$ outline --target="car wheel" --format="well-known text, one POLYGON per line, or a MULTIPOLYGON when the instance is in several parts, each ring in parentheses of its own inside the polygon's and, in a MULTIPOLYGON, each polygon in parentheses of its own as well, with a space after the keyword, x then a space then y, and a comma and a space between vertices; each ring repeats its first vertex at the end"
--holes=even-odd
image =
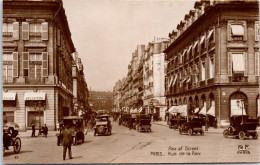
POLYGON ((256 131, 254 135, 253 138, 254 139, 258 139, 258 133, 256 131))
POLYGON ((229 134, 228 128, 227 130, 226 128, 223 132, 224 139, 225 138, 227 138, 229 134))
POLYGON ((16 153, 16 154, 20 152, 21 146, 21 140, 18 136, 17 138, 15 138, 13 145, 14 152, 16 153))
POLYGON ((190 129, 189 128, 188 133, 191 137, 193 133, 193 131, 194 130, 190 129))
POLYGON ((239 138, 240 140, 244 140, 245 138, 245 132, 241 131, 239 133, 239 138))
POLYGON ((183 129, 179 128, 179 134, 182 135, 182 130, 183 129))

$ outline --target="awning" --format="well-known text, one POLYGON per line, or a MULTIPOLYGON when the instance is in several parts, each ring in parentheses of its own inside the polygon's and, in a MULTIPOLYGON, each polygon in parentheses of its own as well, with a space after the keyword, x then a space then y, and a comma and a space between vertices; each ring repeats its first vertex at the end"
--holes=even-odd
POLYGON ((212 105, 208 111, 207 110, 206 114, 209 115, 215 116, 215 106, 212 105))
POLYGON ((171 78, 170 82, 168 86, 171 87, 171 85, 173 81, 173 76, 171 76, 171 78))
POLYGON ((140 113, 144 110, 143 109, 141 106, 138 110, 139 114, 140 113))
POLYGON ((179 113, 183 116, 187 116, 187 105, 186 104, 182 105, 179 109, 179 113))
POLYGON ((233 70, 235 72, 244 72, 245 68, 244 57, 243 53, 238 53, 236 54, 232 54, 232 58, 233 70))
POLYGON ((46 96, 45 92, 28 92, 24 94, 24 100, 45 100, 45 94, 46 96))
POLYGON ((185 50, 184 50, 182 55, 184 56, 187 50, 186 48, 185 50))
POLYGON ((208 35, 207 38, 208 40, 212 35, 214 30, 213 29, 211 30, 210 31, 208 35))
POLYGON ((203 43, 205 39, 205 35, 204 34, 201 38, 200 43, 201 45, 203 43))
POLYGON ((174 86, 176 82, 177 78, 177 76, 176 74, 172 85, 173 86, 174 86))
POLYGON ((198 107, 194 109, 194 113, 198 113, 199 111, 199 107, 198 107))
POLYGON ((197 45, 198 43, 198 41, 196 41, 193 46, 193 50, 197 45))
POLYGON ((186 78, 184 78, 181 82, 181 84, 185 82, 186 80, 186 78))
POLYGON ((244 29, 243 25, 231 25, 231 32, 233 36, 243 36, 244 34, 244 29))
POLYGON ((189 76, 186 82, 187 83, 189 83, 191 79, 189 76))
POLYGON ((199 111, 199 115, 200 114, 206 115, 206 106, 202 107, 203 108, 199 111))
POLYGON ((2 96, 3 98, 1 99, 6 100, 11 100, 9 101, 14 100, 16 100, 16 93, 2 93, 3 95, 2 96))
POLYGON ((188 55, 191 50, 192 46, 192 45, 190 45, 187 51, 188 55))
POLYGON ((169 108, 168 112, 173 115, 177 113, 178 113, 179 109, 179 106, 173 106, 169 108))

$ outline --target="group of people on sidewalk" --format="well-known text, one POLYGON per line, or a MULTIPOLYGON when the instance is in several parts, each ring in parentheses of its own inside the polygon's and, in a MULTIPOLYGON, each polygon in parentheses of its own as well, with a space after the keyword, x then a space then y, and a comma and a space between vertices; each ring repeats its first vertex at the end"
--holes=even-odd
MULTIPOLYGON (((48 128, 46 124, 45 123, 43 127, 41 127, 40 125, 39 130, 38 136, 42 134, 47 138, 48 130, 48 128)), ((37 137, 35 135, 36 127, 35 129, 35 125, 33 122, 31 126, 32 126, 32 132, 31 137, 37 137)))

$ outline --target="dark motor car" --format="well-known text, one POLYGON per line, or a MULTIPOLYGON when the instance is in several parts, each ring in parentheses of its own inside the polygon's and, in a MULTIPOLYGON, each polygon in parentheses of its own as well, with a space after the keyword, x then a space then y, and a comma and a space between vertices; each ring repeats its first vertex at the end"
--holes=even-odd
POLYGON ((109 118, 109 115, 99 115, 101 116, 97 116, 96 119, 96 124, 94 128, 94 136, 99 135, 111 135, 112 133, 112 127, 111 122, 109 118))
POLYGON ((136 128, 138 132, 146 131, 150 131, 151 133, 151 116, 149 115, 139 114, 141 115, 137 115, 136 118, 136 128))
POLYGON ((235 115, 230 117, 230 126, 226 129, 223 131, 223 135, 226 139, 229 136, 235 136, 235 137, 240 139, 243 140, 247 137, 253 136, 252 137, 253 139, 257 139, 258 138, 258 134, 256 130, 256 128, 258 124, 258 119, 249 119, 249 116, 245 115, 235 115))
POLYGON ((199 134, 204 135, 204 132, 202 128, 204 122, 204 118, 200 118, 195 116, 193 116, 190 120, 182 124, 179 128, 179 134, 188 133, 190 136, 194 134, 192 133, 198 134, 196 133, 201 133, 199 134))
MULTIPOLYGON (((73 145, 77 145, 77 144, 80 139, 83 144, 85 139, 84 132, 84 126, 83 117, 75 116, 65 116, 61 121, 61 122, 63 125, 64 126, 69 125, 72 132, 73 132, 72 135, 73 141, 73 145)), ((60 132, 56 134, 57 138, 57 145, 59 146, 61 143, 63 139, 62 130, 63 132, 64 127, 61 127, 60 130, 60 132)))
POLYGON ((172 129, 173 127, 174 130, 179 128, 179 126, 180 126, 188 120, 184 119, 186 118, 178 114, 176 116, 172 116, 169 120, 169 128, 172 129))
POLYGON ((9 148, 9 146, 13 146, 14 153, 16 153, 16 154, 20 152, 21 148, 21 139, 18 137, 17 137, 19 130, 18 132, 19 127, 18 124, 17 124, 13 122, 6 122, 8 123, 4 124, 3 129, 3 154, 7 148, 8 150, 9 148))

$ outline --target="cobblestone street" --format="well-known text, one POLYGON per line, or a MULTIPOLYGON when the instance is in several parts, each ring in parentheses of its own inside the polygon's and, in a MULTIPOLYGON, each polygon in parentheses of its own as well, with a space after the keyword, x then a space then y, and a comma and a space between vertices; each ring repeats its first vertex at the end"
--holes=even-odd
POLYGON ((86 136, 84 144, 79 143, 77 146, 72 146, 72 151, 73 159, 62 160, 62 146, 57 146, 55 132, 50 132, 48 138, 41 137, 31 138, 30 135, 30 131, 26 132, 21 132, 20 136, 22 140, 22 148, 20 154, 14 154, 12 150, 7 151, 3 158, 5 164, 13 163, 11 164, 27 163, 64 163, 68 164, 73 163, 170 163, 193 162, 252 162, 259 161, 258 157, 259 153, 258 147, 260 143, 259 138, 258 140, 248 139, 242 141, 231 137, 226 139, 222 135, 223 129, 217 129, 211 128, 204 136, 198 135, 191 136, 187 135, 179 135, 178 131, 167 128, 165 122, 158 122, 152 124, 152 132, 148 132, 140 133, 135 130, 130 130, 124 126, 120 126, 116 123, 113 123, 112 136, 94 136, 93 132, 89 132, 86 136), (238 154, 238 145, 247 146, 250 154, 238 154))

